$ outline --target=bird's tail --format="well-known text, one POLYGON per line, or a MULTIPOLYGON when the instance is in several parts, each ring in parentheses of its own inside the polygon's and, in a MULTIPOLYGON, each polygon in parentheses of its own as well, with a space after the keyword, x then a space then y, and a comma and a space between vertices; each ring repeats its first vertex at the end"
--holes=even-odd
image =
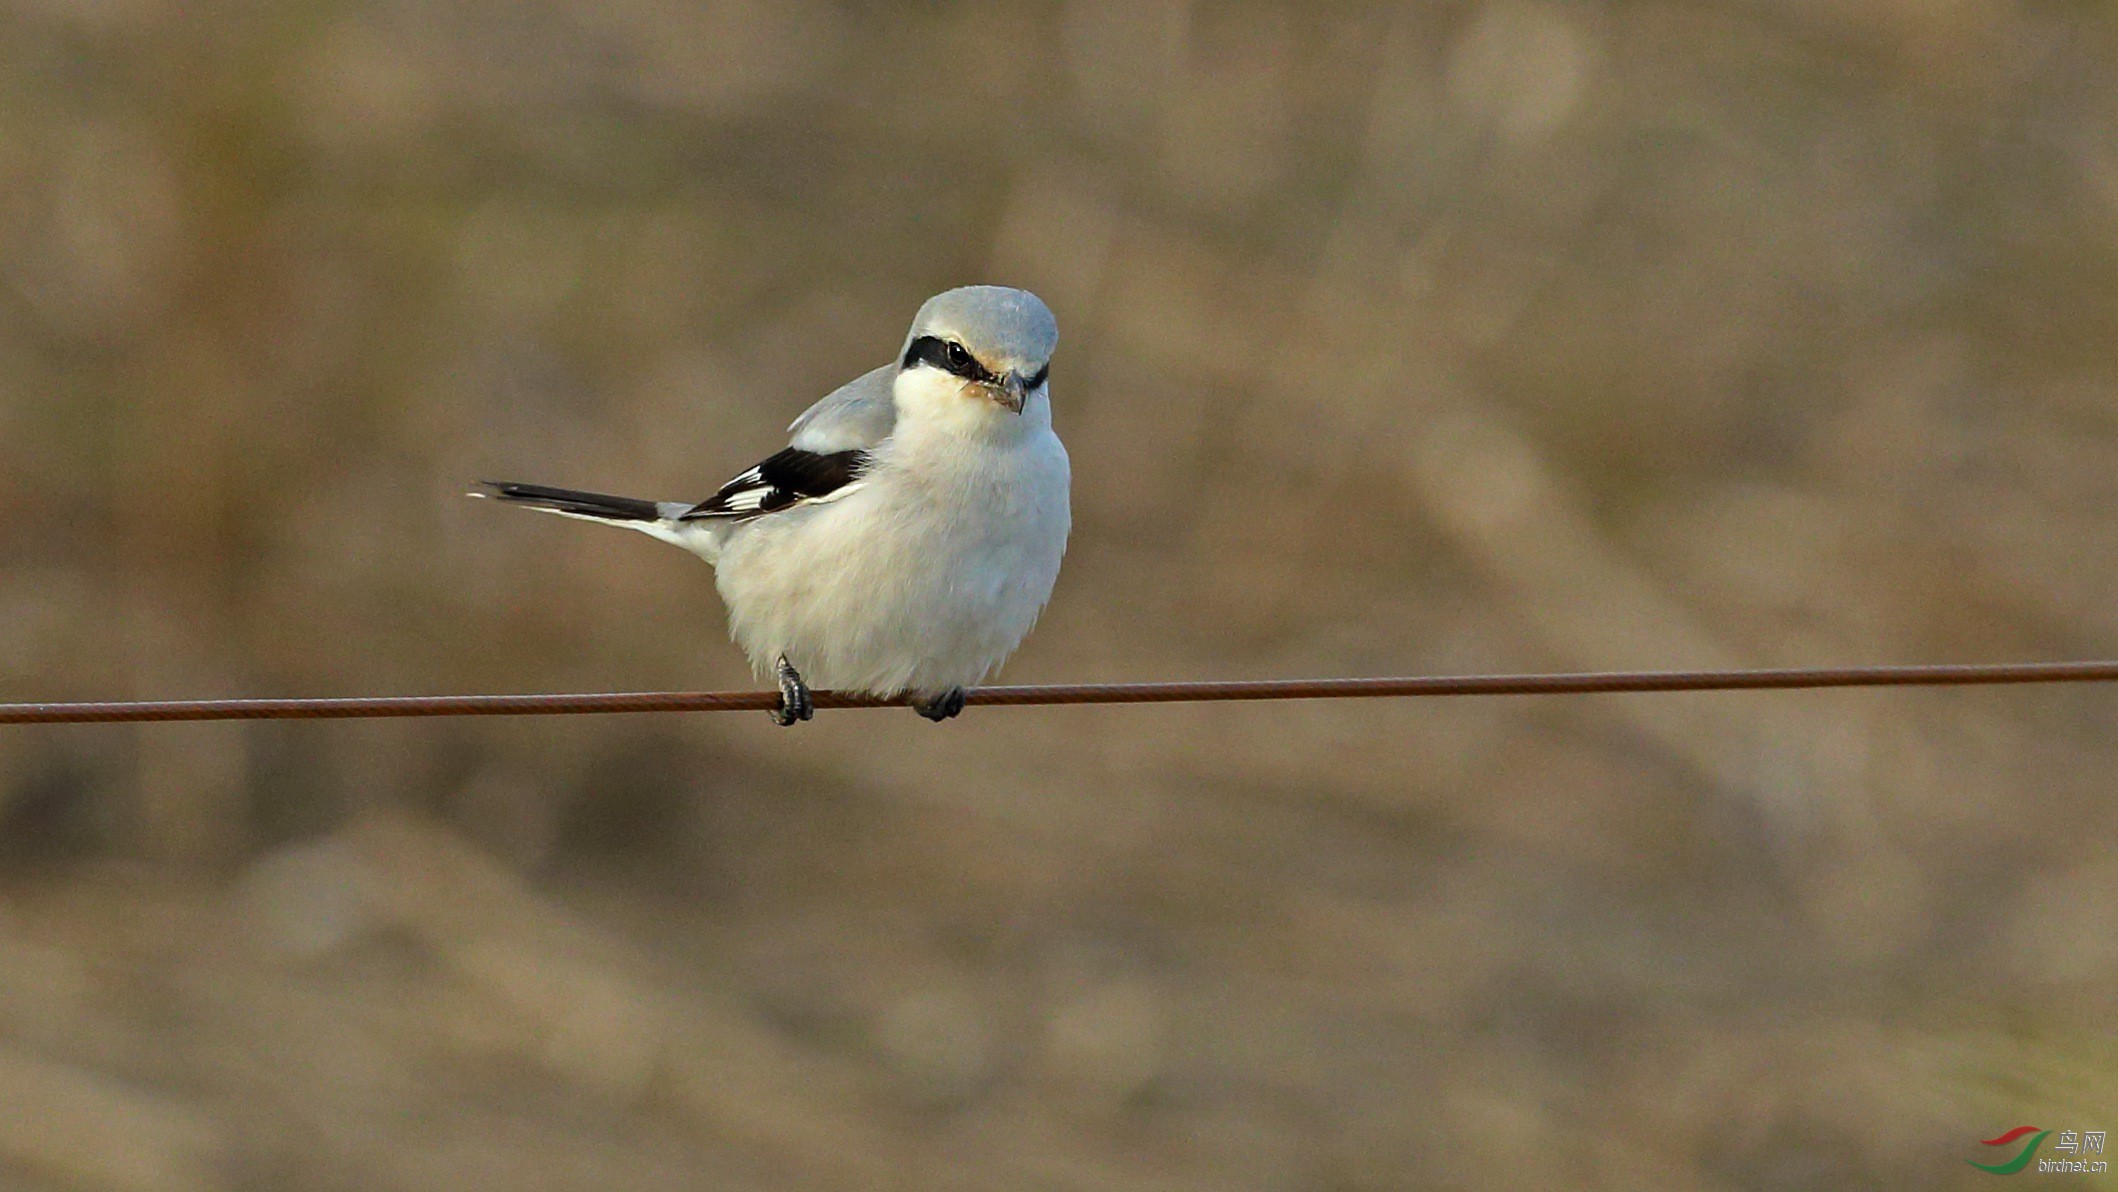
POLYGON ((483 481, 466 495, 497 500, 559 515, 635 529, 697 553, 711 561, 718 555, 719 538, 714 528, 701 523, 679 521, 681 515, 692 507, 686 502, 662 502, 525 483, 483 481))
POLYGON ((545 511, 592 520, 622 523, 660 521, 663 513, 655 501, 524 483, 482 481, 467 495, 518 504, 545 511))

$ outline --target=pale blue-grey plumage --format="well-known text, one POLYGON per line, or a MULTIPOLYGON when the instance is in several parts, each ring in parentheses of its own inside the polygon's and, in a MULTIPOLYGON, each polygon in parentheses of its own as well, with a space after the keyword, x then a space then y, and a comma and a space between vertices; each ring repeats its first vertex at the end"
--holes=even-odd
POLYGON ((808 717, 807 682, 884 696, 917 692, 923 715, 943 719, 962 706, 961 690, 982 680, 1020 643, 1050 596, 1070 528, 1068 459, 1052 427, 1047 377, 1059 334, 1052 312, 1033 294, 1003 287, 971 286, 936 295, 920 308, 897 359, 840 387, 793 420, 788 446, 702 504, 658 503, 534 485, 492 484, 486 494, 557 513, 626 526, 683 547, 714 564, 733 635, 761 673, 777 673, 784 695, 781 724, 808 717))

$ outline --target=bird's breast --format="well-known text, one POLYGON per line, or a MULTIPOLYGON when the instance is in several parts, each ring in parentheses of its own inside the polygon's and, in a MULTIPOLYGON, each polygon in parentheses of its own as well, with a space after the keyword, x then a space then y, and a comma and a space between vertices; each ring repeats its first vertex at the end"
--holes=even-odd
POLYGON ((731 614, 731 630, 757 663, 768 664, 783 652, 817 685, 880 691, 933 690, 976 684, 1020 642, 1050 596, 1070 528, 1068 460, 1056 437, 1045 431, 1008 450, 950 448, 948 444, 920 445, 920 453, 880 451, 858 492, 841 501, 758 520, 729 542, 720 561, 718 582, 731 614))

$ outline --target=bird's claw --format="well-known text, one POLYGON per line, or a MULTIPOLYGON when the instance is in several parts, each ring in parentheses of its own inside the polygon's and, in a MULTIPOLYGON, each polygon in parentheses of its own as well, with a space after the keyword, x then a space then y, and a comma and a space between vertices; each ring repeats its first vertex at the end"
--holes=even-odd
POLYGON ((913 704, 915 709, 923 718, 938 723, 957 716, 963 709, 966 702, 966 690, 959 687, 913 704))
POLYGON ((781 697, 781 705, 769 713, 775 724, 785 727, 814 718, 814 707, 810 692, 797 670, 783 656, 778 659, 776 670, 781 697))

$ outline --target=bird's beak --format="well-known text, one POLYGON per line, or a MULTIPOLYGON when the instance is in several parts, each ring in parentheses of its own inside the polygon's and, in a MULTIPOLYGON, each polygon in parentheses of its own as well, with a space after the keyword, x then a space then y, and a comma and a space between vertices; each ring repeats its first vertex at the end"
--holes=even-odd
POLYGON ((1020 373, 1010 370, 994 390, 994 399, 1010 411, 1019 414, 1023 411, 1027 396, 1027 388, 1025 380, 1020 373))

